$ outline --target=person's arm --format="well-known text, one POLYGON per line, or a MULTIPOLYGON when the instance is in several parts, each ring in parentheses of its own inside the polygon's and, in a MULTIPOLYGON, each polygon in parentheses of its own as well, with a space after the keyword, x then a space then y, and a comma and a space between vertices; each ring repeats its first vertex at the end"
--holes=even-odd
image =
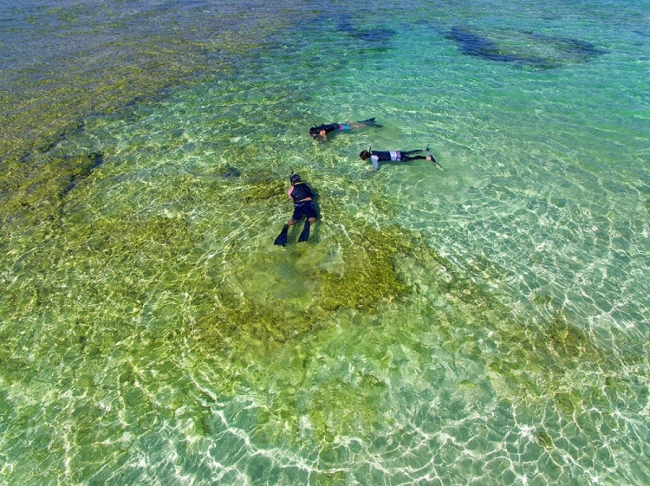
POLYGON ((294 188, 293 184, 288 190, 287 193, 287 197, 288 195, 289 199, 292 199, 291 194, 293 192, 294 188))
POLYGON ((379 157, 375 155, 372 155, 370 158, 373 166, 373 170, 376 171, 380 170, 379 169, 379 157))

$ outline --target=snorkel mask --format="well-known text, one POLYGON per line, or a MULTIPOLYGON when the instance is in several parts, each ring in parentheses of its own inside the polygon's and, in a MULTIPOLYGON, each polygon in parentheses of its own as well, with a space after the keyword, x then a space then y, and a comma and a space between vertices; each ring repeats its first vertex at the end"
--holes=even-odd
POLYGON ((301 182, 301 180, 300 176, 292 171, 290 175, 290 181, 293 185, 294 184, 298 182, 301 182))

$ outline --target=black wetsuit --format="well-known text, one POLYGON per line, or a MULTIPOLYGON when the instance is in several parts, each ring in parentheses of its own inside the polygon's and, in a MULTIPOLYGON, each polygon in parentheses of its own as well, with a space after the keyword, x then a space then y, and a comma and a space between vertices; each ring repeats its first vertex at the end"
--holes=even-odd
POLYGON ((304 216, 309 219, 318 217, 317 211, 313 200, 304 201, 304 199, 313 198, 315 195, 308 184, 303 182, 299 182, 293 185, 293 191, 289 194, 294 203, 294 210, 292 218, 293 220, 298 221, 304 216))
POLYGON ((340 130, 341 125, 337 123, 333 123, 331 124, 326 124, 320 125, 311 129, 310 130, 310 134, 314 137, 318 136, 323 129, 327 133, 325 134, 340 130))
POLYGON ((291 197, 295 204, 305 199, 314 197, 314 194, 309 185, 303 182, 299 182, 294 184, 293 189, 290 194, 290 198, 291 197))
POLYGON ((385 162, 390 161, 401 161, 402 152, 393 152, 392 155, 390 151, 371 151, 371 157, 375 157, 377 161, 385 162))
POLYGON ((426 160, 428 156, 418 155, 410 155, 424 151, 420 150, 402 151, 374 151, 374 150, 369 153, 371 154, 370 159, 373 165, 375 171, 379 169, 379 162, 406 162, 419 159, 426 160))

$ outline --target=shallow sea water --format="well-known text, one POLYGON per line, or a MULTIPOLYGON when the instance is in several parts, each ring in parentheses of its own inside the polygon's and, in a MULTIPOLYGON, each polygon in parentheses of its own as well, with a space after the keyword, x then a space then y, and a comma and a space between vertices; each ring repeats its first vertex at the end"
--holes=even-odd
POLYGON ((649 2, 517 2, 427 2, 335 3, 320 11, 311 2, 285 4, 146 1, 14 6, 1 2, 2 110, 7 123, 0 156, 2 226, 0 321, 0 478, 8 484, 647 484, 650 480, 649 362, 649 178, 649 2), (293 170, 314 187, 321 216, 308 244, 296 243, 301 225, 291 231, 286 249, 271 244, 293 209, 285 194, 293 170), (360 150, 419 150, 429 145, 444 171, 425 161, 384 165, 374 174, 358 157, 360 150), (376 117, 383 127, 354 130, 318 144, 307 135, 310 125, 376 117))

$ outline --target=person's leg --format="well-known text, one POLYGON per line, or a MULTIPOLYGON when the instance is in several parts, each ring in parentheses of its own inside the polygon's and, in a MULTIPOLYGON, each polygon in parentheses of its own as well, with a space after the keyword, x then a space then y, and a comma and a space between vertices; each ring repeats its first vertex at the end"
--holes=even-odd
POLYGON ((311 217, 313 218, 307 218, 303 227, 303 229, 299 237, 298 242, 305 242, 309 240, 310 230, 310 225, 314 223, 315 222, 315 218, 311 217))
POLYGON ((317 213, 314 205, 315 204, 311 203, 305 213, 306 219, 303 229, 299 237, 298 242, 304 242, 308 241, 310 233, 310 226, 316 222, 317 218, 317 213))
POLYGON ((305 209, 303 204, 297 204, 299 205, 294 205, 294 211, 293 211, 291 219, 287 222, 287 225, 292 226, 300 221, 305 213, 305 209))

